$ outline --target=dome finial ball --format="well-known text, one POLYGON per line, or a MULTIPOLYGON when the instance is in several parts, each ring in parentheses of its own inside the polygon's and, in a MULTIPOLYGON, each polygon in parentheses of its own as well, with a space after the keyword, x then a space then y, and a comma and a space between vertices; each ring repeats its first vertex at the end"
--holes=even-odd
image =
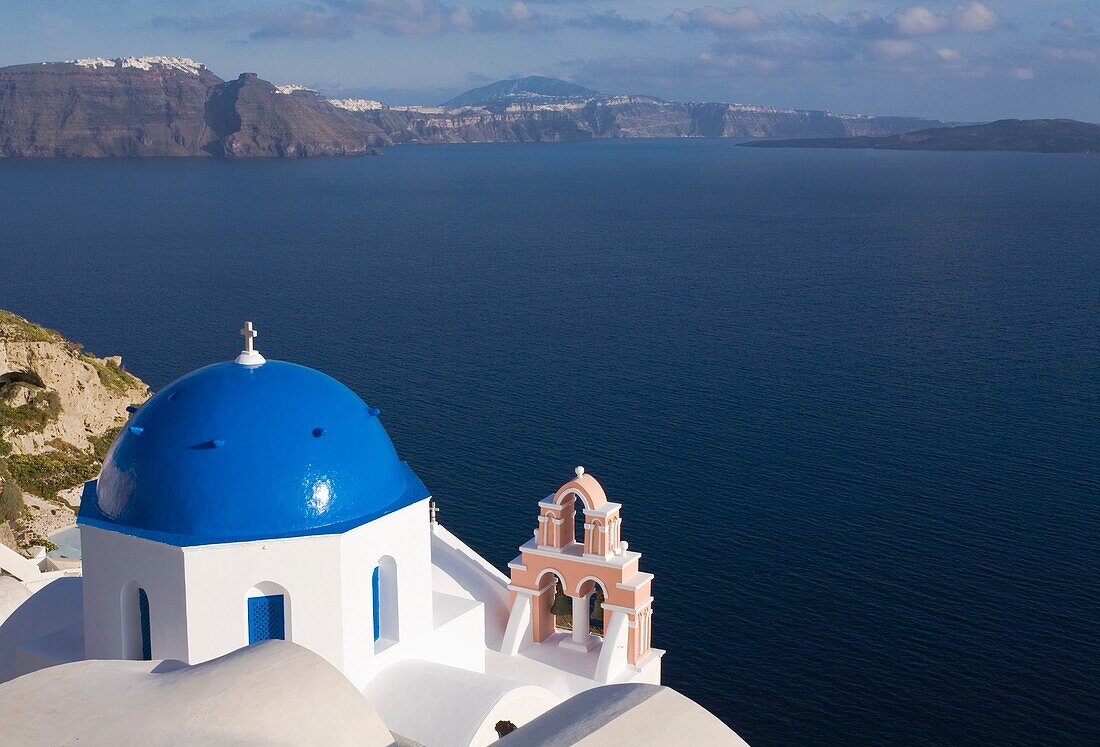
POLYGON ((577 477, 582 477, 585 471, 583 466, 577 466, 575 469, 575 473, 577 477))

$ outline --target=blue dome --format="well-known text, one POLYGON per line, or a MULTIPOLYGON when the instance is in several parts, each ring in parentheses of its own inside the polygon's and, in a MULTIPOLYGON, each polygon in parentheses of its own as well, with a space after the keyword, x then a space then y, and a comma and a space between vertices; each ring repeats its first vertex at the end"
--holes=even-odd
POLYGON ((77 523, 183 546, 343 532, 427 497, 429 492, 397 454, 375 411, 343 384, 313 369, 281 361, 270 361, 257 367, 224 362, 196 370, 172 383, 137 410, 108 451, 98 482, 87 483, 77 523))

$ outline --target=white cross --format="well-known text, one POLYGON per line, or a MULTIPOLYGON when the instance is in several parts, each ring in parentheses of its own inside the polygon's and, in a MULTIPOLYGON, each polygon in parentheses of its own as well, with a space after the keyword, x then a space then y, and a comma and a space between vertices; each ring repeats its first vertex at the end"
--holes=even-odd
POLYGON ((247 321, 244 327, 240 330, 240 334, 245 338, 245 352, 250 354, 254 352, 253 340, 258 336, 258 331, 255 330, 251 321, 247 321))

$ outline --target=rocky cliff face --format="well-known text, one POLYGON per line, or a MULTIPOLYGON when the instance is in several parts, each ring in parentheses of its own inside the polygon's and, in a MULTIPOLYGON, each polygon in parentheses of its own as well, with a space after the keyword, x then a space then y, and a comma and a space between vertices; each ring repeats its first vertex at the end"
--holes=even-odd
POLYGON ((986 124, 921 130, 894 136, 882 137, 862 136, 838 138, 817 138, 765 141, 751 145, 776 147, 907 150, 972 151, 1008 151, 1058 153, 1100 153, 1100 125, 1062 119, 1058 120, 1002 120, 986 124))
POLYGON ((74 157, 199 155, 209 137, 203 115, 210 90, 222 81, 200 65, 189 71, 160 65, 147 68, 82 64, 73 62, 0 68, 0 155, 20 157, 74 157))
POLYGON ((282 93, 278 88, 250 73, 244 73, 237 80, 215 86, 206 108, 206 120, 219 137, 206 147, 214 155, 229 157, 275 156, 361 155, 374 146, 391 144, 391 139, 377 126, 333 105, 314 91, 300 89, 282 93))
POLYGON ((387 132, 395 142, 554 142, 612 138, 696 137, 741 137, 750 138, 818 136, 889 135, 929 126, 935 122, 916 118, 839 115, 829 112, 778 109, 719 103, 678 103, 637 96, 597 97, 582 101, 572 100, 563 104, 545 103, 470 106, 456 109, 418 107, 367 109, 351 113, 387 132))
POLYGON ((676 103, 643 96, 606 96, 565 81, 535 77, 493 84, 470 92, 440 107, 386 107, 374 101, 343 100, 334 102, 300 86, 275 86, 248 72, 227 83, 199 63, 183 58, 154 57, 86 60, 0 68, 0 157, 202 156, 222 157, 356 155, 393 143, 510 142, 555 142, 610 138, 685 137, 823 137, 886 136, 944 124, 916 118, 874 117, 718 103, 676 103))
POLYGON ((101 458, 128 415, 126 407, 144 401, 149 394, 147 386, 123 369, 119 358, 97 358, 54 331, 39 326, 0 309, 0 483, 0 525, 6 521, 24 546, 73 521, 73 508, 80 494, 71 490, 97 474, 101 458))
POLYGON ((343 155, 364 153, 371 146, 389 143, 389 138, 377 128, 336 107, 312 92, 298 91, 286 94, 253 75, 242 75, 238 80, 226 83, 200 64, 184 58, 147 58, 93 59, 0 68, 0 157, 261 156, 343 155))

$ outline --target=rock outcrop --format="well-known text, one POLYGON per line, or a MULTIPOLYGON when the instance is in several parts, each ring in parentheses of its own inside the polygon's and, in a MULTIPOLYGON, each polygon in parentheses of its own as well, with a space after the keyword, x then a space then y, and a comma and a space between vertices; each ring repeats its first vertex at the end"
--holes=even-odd
POLYGON ((227 83, 199 63, 185 58, 152 57, 148 58, 91 59, 0 68, 0 157, 283 156, 362 154, 373 146, 389 144, 390 140, 380 129, 333 105, 314 92, 299 90, 287 93, 249 73, 227 83))
POLYGON ((7 521, 22 547, 42 539, 51 531, 72 522, 74 494, 66 491, 97 475, 101 458, 128 415, 126 407, 146 400, 149 390, 139 379, 125 371, 119 357, 98 358, 82 350, 82 346, 9 312, 0 310, 0 479, 4 501, 0 506, 0 523, 7 521))
POLYGON ((926 129, 893 136, 871 137, 818 138, 770 141, 750 144, 762 147, 780 147, 858 149, 963 151, 1008 151, 1054 153, 1100 153, 1100 125, 1064 119, 1001 120, 985 124, 926 129))
POLYGON ((207 105, 205 118, 219 138, 207 144, 206 148, 211 154, 224 157, 248 157, 261 156, 300 157, 324 155, 363 155, 375 146, 391 144, 391 140, 379 127, 356 116, 345 109, 337 107, 317 93, 308 89, 288 87, 286 92, 251 73, 244 73, 237 80, 216 86, 207 105))

